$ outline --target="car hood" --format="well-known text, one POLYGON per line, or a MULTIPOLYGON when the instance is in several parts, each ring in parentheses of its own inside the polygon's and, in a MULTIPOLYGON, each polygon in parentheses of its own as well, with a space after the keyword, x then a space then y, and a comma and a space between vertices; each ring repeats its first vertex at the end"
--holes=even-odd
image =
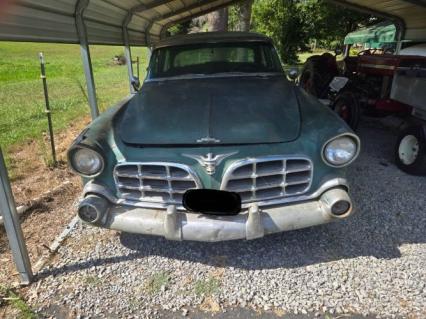
POLYGON ((141 90, 126 106, 123 114, 118 124, 118 132, 121 139, 127 144, 148 145, 188 145, 208 143, 221 144, 243 144, 287 142, 297 138, 300 130, 300 116, 298 102, 292 85, 282 76, 247 76, 245 77, 223 77, 153 81, 145 82, 141 90))

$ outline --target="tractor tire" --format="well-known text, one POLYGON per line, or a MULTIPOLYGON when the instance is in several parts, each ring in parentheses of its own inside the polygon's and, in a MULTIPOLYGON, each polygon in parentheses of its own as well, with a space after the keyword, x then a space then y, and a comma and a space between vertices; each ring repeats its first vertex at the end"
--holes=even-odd
POLYGON ((415 126, 410 126, 401 131, 396 143, 395 152, 395 158, 397 166, 403 171, 411 175, 426 176, 426 144, 425 129, 420 125, 415 126))
POLYGON ((307 61, 303 67, 300 78, 299 83, 302 88, 308 93, 316 97, 319 97, 320 88, 318 87, 318 83, 322 82, 319 72, 317 71, 313 62, 311 61, 307 61))
POLYGON ((360 106, 356 97, 354 94, 348 91, 344 91, 339 93, 336 98, 332 106, 333 110, 354 130, 356 130, 359 124, 360 118, 360 106))
POLYGON ((335 60, 335 57, 328 53, 321 55, 316 55, 309 57, 303 66, 299 82, 300 86, 307 92, 318 98, 326 98, 329 90, 328 86, 331 81, 334 77, 338 75, 338 71, 337 64, 335 60))

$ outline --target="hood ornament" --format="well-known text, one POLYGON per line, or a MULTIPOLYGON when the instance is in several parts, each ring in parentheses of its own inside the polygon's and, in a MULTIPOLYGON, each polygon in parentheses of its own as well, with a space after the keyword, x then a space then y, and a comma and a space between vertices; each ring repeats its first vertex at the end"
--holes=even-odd
POLYGON ((182 154, 182 157, 183 156, 194 159, 205 169, 208 175, 213 175, 215 172, 216 166, 217 166, 226 158, 233 155, 238 153, 238 151, 230 153, 213 155, 213 153, 209 153, 205 156, 201 155, 187 154, 182 154))

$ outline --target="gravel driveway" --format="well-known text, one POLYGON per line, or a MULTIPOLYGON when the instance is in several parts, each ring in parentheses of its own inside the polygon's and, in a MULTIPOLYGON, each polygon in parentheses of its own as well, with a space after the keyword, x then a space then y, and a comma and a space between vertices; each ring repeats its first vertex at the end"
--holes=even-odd
POLYGON ((383 317, 426 318, 426 178, 409 176, 396 169, 393 160, 394 134, 384 128, 375 128, 370 124, 364 124, 359 133, 363 143, 362 155, 350 169, 353 198, 357 207, 357 214, 345 221, 312 228, 269 236, 259 240, 216 243, 172 242, 160 238, 128 234, 82 226, 76 228, 49 267, 40 274, 40 280, 31 286, 29 293, 32 305, 45 314, 54 314, 59 317, 71 314, 95 317, 142 318, 211 317, 211 313, 217 313, 217 318, 257 318, 265 314, 265 318, 290 318, 335 317, 339 314, 353 314, 383 317))

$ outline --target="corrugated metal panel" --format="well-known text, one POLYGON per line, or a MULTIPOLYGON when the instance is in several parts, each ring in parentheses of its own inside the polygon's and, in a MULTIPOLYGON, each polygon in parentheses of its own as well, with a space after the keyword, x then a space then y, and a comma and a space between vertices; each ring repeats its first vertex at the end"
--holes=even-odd
MULTIPOLYGON (((122 26, 128 14, 138 8, 128 25, 130 42, 133 45, 146 45, 145 38, 145 32, 150 33, 150 41, 157 41, 167 27, 175 23, 213 10, 218 7, 234 2, 236 0, 89 0, 89 5, 85 12, 87 24, 89 43, 123 44, 123 37, 122 26)), ((74 43, 78 42, 75 24, 73 17, 77 0, 19 0, 9 7, 0 12, 0 40, 55 42, 74 43)), ((365 9, 379 12, 403 20, 406 27, 405 38, 415 40, 426 40, 426 8, 425 1, 419 0, 328 0, 336 3, 354 5, 365 9)))
POLYGON ((422 41, 426 40, 426 2, 423 0, 377 0, 373 1, 367 0, 343 0, 334 2, 347 2, 354 5, 374 10, 399 19, 403 21, 406 29, 405 38, 406 39, 417 41, 422 41))
POLYGON ((143 2, 149 2, 147 1, 129 0, 108 0, 108 2, 109 2, 123 8, 131 8, 141 4, 143 2))
POLYGON ((95 21, 103 23, 116 25, 118 26, 122 26, 123 21, 128 11, 120 8, 102 0, 91 0, 84 14, 85 18, 95 21))
POLYGON ((73 17, 56 13, 46 12, 41 13, 39 10, 17 5, 7 7, 4 11, 3 10, 0 25, 0 39, 14 41, 38 41, 53 42, 74 43, 78 43, 78 39, 75 27, 75 21, 73 17))
POLYGON ((146 42, 145 35, 144 33, 136 32, 130 30, 129 33, 129 41, 134 45, 141 46, 145 45, 146 42))
POLYGON ((22 6, 27 7, 37 8, 41 11, 45 10, 48 11, 54 11, 58 13, 62 13, 68 15, 73 15, 75 10, 76 0, 46 0, 42 1, 38 0, 21 0, 16 2, 22 6))
POLYGON ((86 24, 88 36, 89 43, 104 44, 123 44, 123 35, 122 28, 120 27, 108 25, 103 24, 92 21, 87 21, 86 24))
POLYGON ((138 15, 133 15, 133 16, 128 26, 128 28, 136 31, 139 30, 144 30, 149 24, 150 22, 151 21, 146 18, 142 17, 138 15))

